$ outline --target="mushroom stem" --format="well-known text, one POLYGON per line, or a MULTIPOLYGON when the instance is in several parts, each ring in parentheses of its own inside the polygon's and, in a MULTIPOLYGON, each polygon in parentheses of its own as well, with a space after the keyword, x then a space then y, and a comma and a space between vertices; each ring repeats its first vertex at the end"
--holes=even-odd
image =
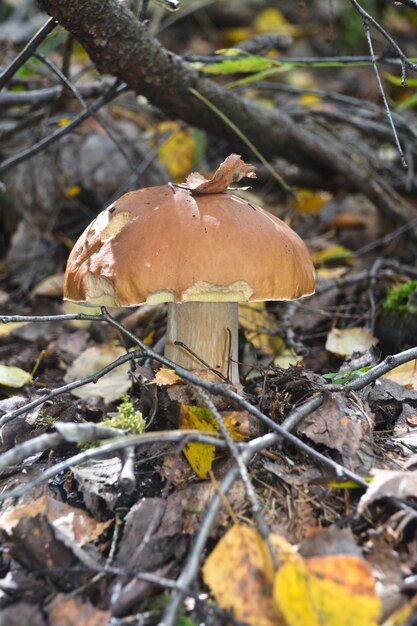
POLYGON ((233 384, 239 384, 239 373, 237 360, 238 354, 238 305, 234 302, 189 302, 177 304, 169 302, 168 309, 168 318, 165 356, 179 365, 191 371, 204 369, 206 366, 181 345, 175 345, 175 342, 181 342, 210 367, 228 377, 233 384))

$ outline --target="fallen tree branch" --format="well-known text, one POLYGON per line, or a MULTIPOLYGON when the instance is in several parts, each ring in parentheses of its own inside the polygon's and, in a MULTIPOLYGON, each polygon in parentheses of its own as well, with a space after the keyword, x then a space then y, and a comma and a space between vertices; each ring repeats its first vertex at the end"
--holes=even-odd
MULTIPOLYGON (((244 99, 204 77, 179 57, 169 52, 154 38, 150 36, 145 25, 136 18, 126 5, 115 0, 92 0, 87 3, 82 0, 40 0, 41 6, 76 38, 84 47, 100 72, 113 74, 170 116, 177 117, 192 125, 234 142, 238 140, 232 128, 227 126, 212 110, 196 99, 192 99, 190 89, 197 91, 230 119, 246 136, 259 152, 270 157, 280 156, 302 166, 326 172, 329 177, 336 177, 340 187, 350 188, 365 194, 391 220, 409 222, 415 215, 415 209, 401 198, 386 181, 379 177, 366 159, 358 153, 354 158, 339 147, 333 147, 328 140, 300 127, 285 113, 276 109, 271 110, 244 99)), ((411 231, 417 238, 417 227, 411 231)))

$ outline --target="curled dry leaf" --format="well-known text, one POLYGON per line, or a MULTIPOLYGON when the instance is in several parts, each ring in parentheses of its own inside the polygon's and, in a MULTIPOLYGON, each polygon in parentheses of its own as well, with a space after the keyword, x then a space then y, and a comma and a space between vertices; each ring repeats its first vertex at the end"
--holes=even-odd
POLYGON ((368 488, 366 492, 361 498, 358 507, 358 513, 361 514, 375 501, 385 497, 394 497, 403 500, 410 497, 417 498, 417 477, 414 472, 386 470, 373 470, 374 479, 368 488))
POLYGON ((191 173, 186 179, 187 184, 194 194, 201 194, 220 193, 224 192, 233 184, 240 181, 243 177, 252 178, 256 178, 255 168, 251 165, 245 164, 239 155, 232 154, 224 160, 214 174, 212 178, 208 180, 200 174, 196 172, 191 173))
POLYGON ((168 368, 162 367, 156 373, 154 377, 148 384, 155 384, 159 386, 169 386, 177 384, 184 384, 183 379, 176 374, 174 370, 168 368))

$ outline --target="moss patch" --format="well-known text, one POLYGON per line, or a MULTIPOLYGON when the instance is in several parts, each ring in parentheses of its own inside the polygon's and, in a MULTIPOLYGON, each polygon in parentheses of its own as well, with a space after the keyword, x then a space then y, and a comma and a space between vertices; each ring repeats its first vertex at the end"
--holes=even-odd
POLYGON ((389 292, 383 304, 383 311, 389 313, 405 314, 409 313, 408 306, 408 298, 417 288, 417 280, 413 280, 408 282, 393 289, 389 292))

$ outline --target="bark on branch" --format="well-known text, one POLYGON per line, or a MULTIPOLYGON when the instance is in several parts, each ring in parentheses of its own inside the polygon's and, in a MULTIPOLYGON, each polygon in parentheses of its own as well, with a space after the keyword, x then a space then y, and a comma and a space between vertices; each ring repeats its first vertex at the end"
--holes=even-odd
MULTIPOLYGON (((326 176, 337 180, 340 186, 361 192, 377 205, 383 214, 392 221, 404 223, 416 217, 416 210, 401 198, 386 181, 379 177, 365 158, 358 153, 352 158, 323 138, 299 126, 286 114, 276 109, 270 110, 242 98, 212 81, 199 75, 197 71, 179 57, 169 52, 154 38, 150 36, 144 24, 138 21, 124 3, 114 0, 39 0, 41 6, 82 44, 101 73, 109 73, 119 78, 171 117, 179 118, 214 135, 231 140, 236 143, 238 139, 232 129, 190 93, 190 88, 196 90, 232 120, 262 154, 268 157, 280 156, 302 167, 324 172, 326 176)), ((417 227, 412 231, 417 238, 417 227)))

